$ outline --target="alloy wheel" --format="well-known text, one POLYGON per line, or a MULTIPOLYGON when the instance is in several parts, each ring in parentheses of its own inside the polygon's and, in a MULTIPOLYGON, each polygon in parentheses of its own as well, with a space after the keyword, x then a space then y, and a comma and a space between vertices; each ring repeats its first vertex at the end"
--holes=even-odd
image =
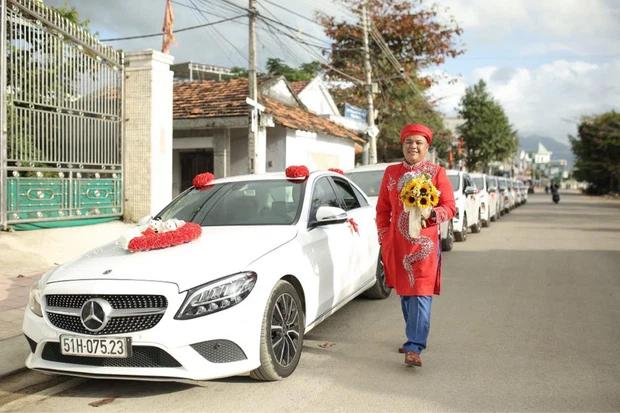
POLYGON ((284 293, 279 296, 274 305, 271 322, 271 342, 273 354, 277 363, 283 367, 289 366, 300 349, 299 344, 301 324, 300 321, 301 317, 295 300, 289 293, 284 293))

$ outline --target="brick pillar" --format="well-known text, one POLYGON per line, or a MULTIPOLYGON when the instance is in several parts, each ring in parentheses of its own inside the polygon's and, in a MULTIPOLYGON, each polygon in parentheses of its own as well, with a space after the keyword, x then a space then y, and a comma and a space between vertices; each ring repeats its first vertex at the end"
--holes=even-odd
POLYGON ((231 151, 230 140, 230 129, 223 129, 217 131, 214 136, 214 174, 216 178, 226 177, 231 175, 231 170, 230 155, 231 151))
POLYGON ((130 221, 136 221, 144 216, 155 214, 172 199, 172 103, 173 73, 170 69, 174 57, 152 50, 125 53, 125 130, 123 147, 124 153, 124 219, 130 221))

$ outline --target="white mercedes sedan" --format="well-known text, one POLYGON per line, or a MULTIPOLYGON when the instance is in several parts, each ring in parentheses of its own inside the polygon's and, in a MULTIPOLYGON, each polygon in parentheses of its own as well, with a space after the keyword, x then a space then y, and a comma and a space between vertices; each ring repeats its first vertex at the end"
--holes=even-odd
POLYGON ((249 373, 251 377, 261 380, 277 380, 292 374, 301 358, 304 334, 361 293, 371 298, 386 298, 391 290, 386 287, 379 255, 374 209, 360 189, 343 175, 327 171, 316 171, 301 179, 288 179, 283 172, 218 179, 202 189, 189 188, 152 219, 163 222, 173 221, 199 224, 202 230, 198 239, 180 245, 131 253, 119 243, 110 243, 49 272, 32 288, 22 328, 32 350, 25 363, 29 368, 46 372, 100 378, 126 378, 156 380, 205 380, 249 373))

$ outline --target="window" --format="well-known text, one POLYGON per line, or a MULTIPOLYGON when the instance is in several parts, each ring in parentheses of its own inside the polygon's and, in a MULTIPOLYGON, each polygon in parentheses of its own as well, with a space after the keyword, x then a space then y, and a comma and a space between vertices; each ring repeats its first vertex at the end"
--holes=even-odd
POLYGON ((365 197, 356 187, 352 186, 351 187, 356 195, 357 198, 360 204, 360 206, 368 206, 369 204, 366 199, 365 197))
POLYGON ((333 179, 335 186, 336 192, 340 199, 342 199, 344 203, 343 209, 346 211, 358 208, 361 206, 352 188, 346 181, 339 179, 333 179))
POLYGON ((341 207, 337 196, 327 178, 324 177, 317 180, 315 184, 312 196, 310 216, 309 222, 315 221, 317 209, 321 206, 341 207))
POLYGON ((202 190, 193 189, 181 195, 160 213, 158 217, 163 220, 174 218, 197 223, 204 226, 255 225, 289 225, 295 222, 301 207, 305 183, 296 183, 285 180, 273 180, 253 181, 233 182, 218 184, 202 190))

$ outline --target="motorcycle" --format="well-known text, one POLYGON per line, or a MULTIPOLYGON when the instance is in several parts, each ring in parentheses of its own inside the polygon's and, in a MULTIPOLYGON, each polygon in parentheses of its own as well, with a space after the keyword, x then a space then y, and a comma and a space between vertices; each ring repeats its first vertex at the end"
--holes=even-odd
POLYGON ((553 193, 552 198, 553 202, 556 204, 558 204, 560 200, 560 196, 559 193, 555 192, 557 193, 553 193))

